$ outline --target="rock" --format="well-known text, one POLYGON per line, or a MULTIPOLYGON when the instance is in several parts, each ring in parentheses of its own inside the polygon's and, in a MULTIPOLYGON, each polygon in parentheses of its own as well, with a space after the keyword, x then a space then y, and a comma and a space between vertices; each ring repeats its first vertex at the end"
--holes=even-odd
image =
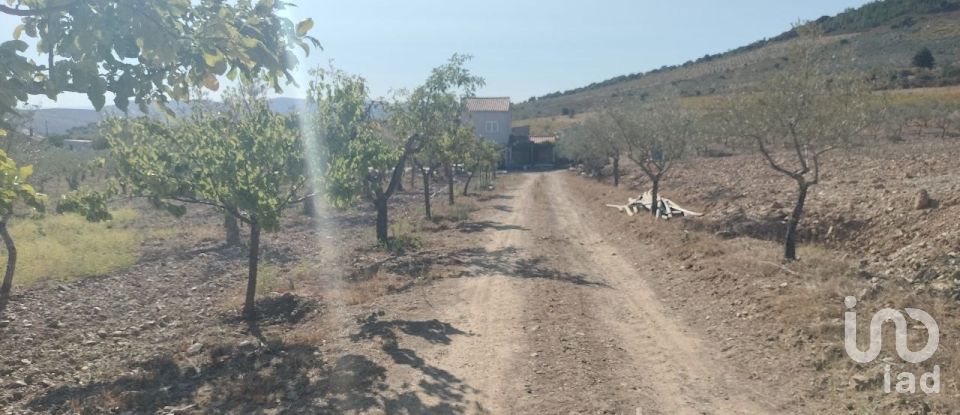
POLYGON ((871 380, 869 377, 862 375, 854 375, 851 379, 849 385, 850 389, 855 389, 853 390, 861 391, 870 386, 871 380))
POLYGON ((203 348, 203 344, 199 343, 194 343, 188 348, 186 352, 188 356, 194 356, 198 355, 202 352, 203 348))
POLYGON ((931 207, 931 200, 929 194, 926 189, 921 189, 914 198, 913 207, 914 210, 922 210, 927 209, 931 207))
POLYGON ((21 380, 17 380, 17 381, 12 382, 7 385, 7 388, 12 389, 19 389, 24 388, 29 386, 25 381, 21 380))

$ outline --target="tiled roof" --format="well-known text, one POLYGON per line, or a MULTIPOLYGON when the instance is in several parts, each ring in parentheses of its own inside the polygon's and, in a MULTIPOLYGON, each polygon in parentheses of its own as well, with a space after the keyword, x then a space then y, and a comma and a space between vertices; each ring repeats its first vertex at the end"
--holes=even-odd
POLYGON ((466 98, 465 103, 466 109, 471 112, 505 112, 510 110, 510 99, 507 97, 497 97, 495 98, 466 98))
POLYGON ((552 143, 556 142, 556 137, 554 136, 533 136, 529 137, 530 141, 535 144, 552 143))

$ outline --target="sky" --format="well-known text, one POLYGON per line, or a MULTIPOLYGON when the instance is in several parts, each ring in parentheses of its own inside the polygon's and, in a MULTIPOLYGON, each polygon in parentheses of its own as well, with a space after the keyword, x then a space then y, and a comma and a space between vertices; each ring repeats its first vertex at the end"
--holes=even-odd
MULTIPOLYGON (((447 0, 293 0, 300 6, 288 12, 294 21, 310 17, 317 23, 312 33, 324 46, 303 61, 298 73, 303 74, 310 68, 331 65, 366 78, 374 97, 386 96, 394 89, 415 87, 427 77, 431 68, 441 65, 456 52, 474 56, 468 67, 486 80, 486 86, 477 93, 482 96, 507 96, 519 103, 531 97, 578 87, 621 75, 641 72, 733 49, 786 31, 795 21, 816 19, 870 2, 866 0, 688 0, 680 2, 645 0, 546 1, 520 0, 451 1, 447 0)), ((83 95, 65 94, 55 102, 36 97, 30 102, 43 107, 92 108, 83 95)), ((0 14, 0 40, 10 37, 18 20, 0 14)), ((287 89, 284 96, 302 96, 302 91, 287 89)))

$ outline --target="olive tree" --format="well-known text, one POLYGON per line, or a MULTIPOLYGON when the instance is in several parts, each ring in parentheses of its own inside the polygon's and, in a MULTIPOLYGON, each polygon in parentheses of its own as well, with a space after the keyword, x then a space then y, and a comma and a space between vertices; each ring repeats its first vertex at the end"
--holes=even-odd
POLYGON ((826 74, 825 69, 836 63, 821 58, 815 51, 820 34, 804 29, 804 35, 796 41, 790 53, 791 65, 780 69, 754 89, 743 91, 728 103, 731 133, 746 140, 761 156, 771 170, 788 178, 796 184, 797 194, 792 214, 789 216, 784 242, 784 256, 786 260, 796 260, 797 230, 804 212, 804 208, 810 188, 821 182, 825 153, 850 146, 868 125, 876 109, 869 105, 871 89, 864 76, 857 74, 826 74))
POLYGON ((249 226, 248 278, 243 316, 250 319, 256 316, 255 302, 261 231, 278 230, 283 209, 302 201, 305 182, 302 141, 295 119, 272 112, 265 99, 227 95, 227 107, 223 112, 212 113, 197 111, 188 118, 168 124, 146 118, 127 123, 121 120, 113 121, 111 129, 107 132, 111 147, 111 160, 115 165, 122 182, 131 188, 135 195, 146 197, 156 206, 182 215, 187 205, 207 205, 223 211, 249 226))

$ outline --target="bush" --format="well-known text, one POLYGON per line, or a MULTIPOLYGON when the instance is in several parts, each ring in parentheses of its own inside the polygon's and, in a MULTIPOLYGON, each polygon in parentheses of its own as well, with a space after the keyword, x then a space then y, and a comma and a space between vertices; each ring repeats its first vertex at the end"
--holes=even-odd
POLYGON ((928 48, 924 47, 914 56, 912 61, 914 66, 920 68, 928 69, 932 69, 935 65, 935 59, 932 53, 928 48))
POLYGON ((389 226, 389 237, 386 243, 381 243, 382 248, 396 255, 401 255, 409 251, 422 248, 422 240, 415 234, 413 225, 406 221, 401 220, 389 226))

